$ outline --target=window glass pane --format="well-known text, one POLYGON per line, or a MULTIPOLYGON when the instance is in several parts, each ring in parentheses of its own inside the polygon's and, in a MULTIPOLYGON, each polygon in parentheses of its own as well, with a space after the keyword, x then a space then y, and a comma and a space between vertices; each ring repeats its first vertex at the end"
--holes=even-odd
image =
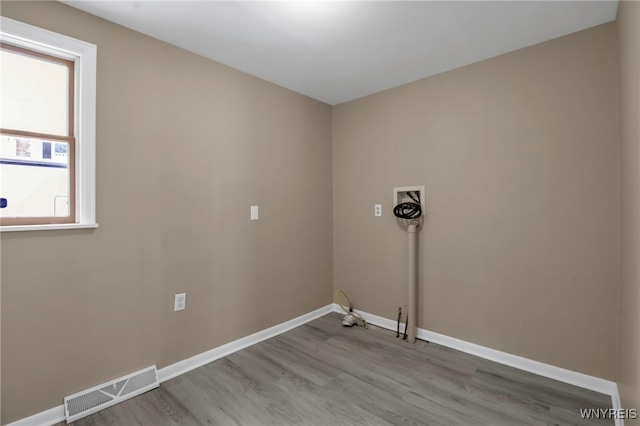
POLYGON ((70 143, 63 141, 48 140, 0 135, 0 197, 7 201, 0 204, 0 218, 50 217, 68 217, 70 213, 69 209, 70 175, 69 171, 70 143))
POLYGON ((68 117, 69 111, 69 68, 64 64, 30 56, 9 50, 1 49, 0 54, 0 85, 1 101, 0 128, 67 136, 69 129, 68 117))

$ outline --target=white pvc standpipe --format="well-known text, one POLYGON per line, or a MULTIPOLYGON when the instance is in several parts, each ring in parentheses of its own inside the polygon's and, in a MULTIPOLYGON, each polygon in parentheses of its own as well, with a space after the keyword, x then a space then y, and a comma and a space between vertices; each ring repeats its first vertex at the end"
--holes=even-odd
POLYGON ((409 284, 408 293, 407 338, 409 343, 415 343, 416 337, 417 317, 417 303, 418 281, 417 254, 417 225, 412 223, 408 225, 407 231, 408 235, 408 255, 409 261, 408 280, 409 284))

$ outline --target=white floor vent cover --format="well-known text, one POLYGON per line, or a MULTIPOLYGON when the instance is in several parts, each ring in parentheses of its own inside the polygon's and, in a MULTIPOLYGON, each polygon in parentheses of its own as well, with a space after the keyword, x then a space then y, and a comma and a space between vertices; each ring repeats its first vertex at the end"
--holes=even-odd
POLYGON ((152 366, 111 381, 77 393, 64 398, 65 413, 67 423, 70 423, 81 418, 89 415, 125 400, 141 394, 147 391, 158 387, 159 383, 156 366, 152 366))

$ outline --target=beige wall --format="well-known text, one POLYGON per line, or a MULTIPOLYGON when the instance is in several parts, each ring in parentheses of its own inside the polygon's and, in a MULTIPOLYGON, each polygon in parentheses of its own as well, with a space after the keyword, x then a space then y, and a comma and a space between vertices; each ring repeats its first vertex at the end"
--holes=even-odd
POLYGON ((346 289, 357 308, 388 318, 395 318, 398 306, 407 302, 407 238, 392 215, 392 190, 394 186, 426 185, 426 222, 420 234, 419 327, 571 370, 613 380, 617 379, 619 276, 619 196, 616 25, 611 23, 478 63, 335 107, 333 112, 334 222, 334 288, 346 289), (384 216, 374 218, 373 204, 383 203, 384 216))
MULTIPOLYGON (((619 4, 618 16, 619 78, 620 122, 621 197, 622 201, 621 230, 622 263, 620 309, 620 364, 619 386, 623 407, 640 409, 640 3, 623 1, 619 4)), ((640 425, 639 419, 634 424, 640 425)))
POLYGON ((97 130, 97 230, 2 233, 2 424, 60 405, 64 396, 154 363, 159 368, 329 304, 332 299, 331 107, 55 2, 2 2, 2 15, 94 43, 98 45, 97 130), (173 313, 173 294, 187 291, 187 310, 173 313), (249 221, 249 206, 260 205, 260 221, 249 221))

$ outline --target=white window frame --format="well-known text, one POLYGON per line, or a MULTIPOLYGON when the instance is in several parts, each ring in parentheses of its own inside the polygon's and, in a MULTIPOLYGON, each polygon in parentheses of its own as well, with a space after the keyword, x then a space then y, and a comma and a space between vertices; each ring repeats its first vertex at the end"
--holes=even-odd
POLYGON ((43 29, 4 17, 0 17, 0 40, 19 47, 74 61, 75 65, 75 88, 74 121, 76 140, 75 171, 76 169, 76 222, 60 224, 10 225, 0 226, 0 232, 90 228, 98 228, 95 217, 95 202, 96 188, 95 184, 96 120, 96 91, 97 49, 96 45, 43 29))

